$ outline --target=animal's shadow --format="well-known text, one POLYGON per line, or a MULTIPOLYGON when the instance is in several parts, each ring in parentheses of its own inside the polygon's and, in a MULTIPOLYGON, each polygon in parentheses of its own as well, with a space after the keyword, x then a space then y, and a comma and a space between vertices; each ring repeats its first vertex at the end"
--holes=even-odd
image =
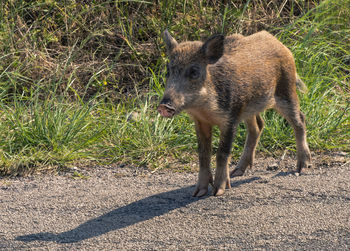
MULTIPOLYGON (((111 211, 96 218, 91 219, 71 230, 57 234, 45 232, 19 236, 15 240, 27 242, 36 241, 54 241, 58 243, 73 243, 102 235, 106 233, 127 227, 137 223, 142 222, 167 213, 178 208, 184 207, 201 199, 195 198, 191 196, 194 186, 188 186, 174 190, 153 195, 116 209, 111 211)), ((233 188, 260 179, 257 177, 231 182, 231 187, 233 188)))

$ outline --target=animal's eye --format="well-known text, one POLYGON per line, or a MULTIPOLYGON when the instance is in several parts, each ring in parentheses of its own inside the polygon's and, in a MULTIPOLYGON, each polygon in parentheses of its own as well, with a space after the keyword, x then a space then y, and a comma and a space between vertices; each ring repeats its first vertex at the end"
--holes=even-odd
POLYGON ((191 66, 188 70, 187 74, 190 79, 195 79, 199 78, 200 74, 200 70, 198 66, 191 66))

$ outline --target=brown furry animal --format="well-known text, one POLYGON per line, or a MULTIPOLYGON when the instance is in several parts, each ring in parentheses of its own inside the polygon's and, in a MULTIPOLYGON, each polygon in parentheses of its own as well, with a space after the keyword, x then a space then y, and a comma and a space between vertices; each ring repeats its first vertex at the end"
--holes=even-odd
POLYGON ((243 175, 247 167, 253 165, 255 149, 264 126, 260 113, 269 108, 273 108, 286 118, 294 129, 297 146, 297 171, 301 172, 302 168, 310 166, 311 157, 306 138, 305 115, 300 111, 298 97, 296 91, 296 87, 306 88, 297 74, 294 59, 291 52, 272 35, 265 31, 259 32, 250 36, 234 35, 226 37, 219 35, 212 36, 204 42, 197 41, 177 43, 167 30, 163 34, 170 62, 167 71, 167 84, 163 98, 158 108, 159 113, 165 117, 172 117, 184 110, 192 117, 195 122, 198 143, 200 168, 198 182, 193 195, 199 197, 207 194, 209 184, 213 185, 213 195, 220 195, 224 193, 226 187, 230 189, 230 177, 243 175), (242 120, 246 123, 248 131, 245 148, 237 167, 229 174, 228 164, 232 143, 237 126, 242 120), (216 124, 220 130, 220 141, 216 157, 217 164, 214 184, 210 167, 212 128, 216 124))

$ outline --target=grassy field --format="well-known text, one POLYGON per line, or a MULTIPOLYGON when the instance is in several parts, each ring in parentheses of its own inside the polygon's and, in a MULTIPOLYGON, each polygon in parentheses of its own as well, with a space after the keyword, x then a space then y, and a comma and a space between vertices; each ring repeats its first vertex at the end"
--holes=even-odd
MULTIPOLYGON (((292 50, 295 57, 299 74, 309 88, 308 92, 300 95, 301 107, 307 118, 308 140, 312 151, 337 150, 350 152, 350 0, 316 1, 297 0, 287 1, 215 1, 184 0, 168 1, 109 1, 105 0, 89 1, 68 0, 64 1, 46 0, 34 1, 15 0, 0 2, 0 175, 15 175, 50 169, 63 168, 77 163, 90 164, 122 163, 157 168, 167 168, 175 165, 185 168, 196 162, 196 140, 193 124, 185 113, 171 120, 160 118, 155 109, 164 89, 166 56, 160 33, 166 28, 179 40, 204 39, 213 33, 233 34, 238 32, 247 35, 263 29, 270 31, 292 50)), ((295 152, 295 142, 292 130, 286 122, 273 111, 267 111, 263 115, 267 123, 257 150, 271 154, 286 149, 295 152)), ((239 156, 245 140, 245 129, 243 125, 239 128, 232 152, 235 158, 239 156)), ((214 154, 217 143, 217 136, 214 141, 214 154)))

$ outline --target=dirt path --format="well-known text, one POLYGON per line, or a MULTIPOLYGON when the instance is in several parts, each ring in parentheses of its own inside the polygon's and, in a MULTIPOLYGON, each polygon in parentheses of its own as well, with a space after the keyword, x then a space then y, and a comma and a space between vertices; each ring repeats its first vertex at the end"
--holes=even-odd
POLYGON ((196 181, 196 173, 178 173, 167 171, 159 171, 153 174, 145 170, 125 168, 99 168, 87 171, 88 178, 73 179, 70 174, 52 176, 46 175, 32 177, 0 180, 0 250, 155 250, 213 250, 228 249, 232 250, 257 249, 350 250, 350 165, 347 156, 316 156, 316 165, 304 175, 296 176, 287 169, 296 163, 290 158, 283 160, 284 170, 267 171, 266 165, 275 161, 271 158, 260 158, 255 168, 244 176, 231 181, 232 188, 220 197, 209 196, 199 199, 190 197, 196 181))

